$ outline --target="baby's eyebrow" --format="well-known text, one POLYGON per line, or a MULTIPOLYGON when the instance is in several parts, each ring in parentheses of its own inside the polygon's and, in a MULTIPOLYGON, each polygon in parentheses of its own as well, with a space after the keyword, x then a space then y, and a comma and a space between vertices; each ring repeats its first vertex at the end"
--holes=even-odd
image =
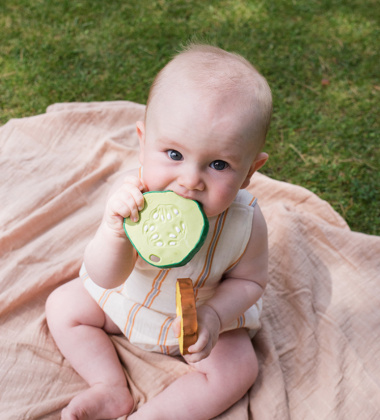
POLYGON ((229 150, 228 150, 225 152, 224 153, 222 149, 220 152, 218 150, 218 157, 215 159, 213 160, 223 160, 227 162, 237 162, 241 161, 242 158, 241 153, 234 153, 229 150))
POLYGON ((169 148, 174 149, 183 147, 183 145, 182 143, 172 139, 165 137, 161 137, 163 138, 159 138, 156 140, 158 144, 167 147, 165 148, 169 148))

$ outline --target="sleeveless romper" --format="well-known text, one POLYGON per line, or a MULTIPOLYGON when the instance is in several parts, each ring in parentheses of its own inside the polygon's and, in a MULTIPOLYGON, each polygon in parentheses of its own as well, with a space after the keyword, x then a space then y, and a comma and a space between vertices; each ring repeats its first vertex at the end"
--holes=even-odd
MULTIPOLYGON (((234 201, 228 209, 219 215, 209 219, 209 231, 205 242, 202 247, 189 263, 182 267, 166 269, 160 269, 152 266, 138 257, 134 270, 125 282, 115 289, 105 289, 100 287, 89 278, 83 263, 80 274, 85 287, 98 304, 120 329, 130 342, 146 350, 173 355, 179 355, 178 339, 174 335, 171 325, 176 317, 176 279, 181 278, 191 278, 193 282, 197 307, 206 302, 214 293, 224 274, 238 263, 244 252, 251 234, 252 222, 256 200, 246 190, 240 190, 234 201)), ((260 318, 262 303, 261 299, 222 331, 226 331, 241 328, 247 328, 252 338, 260 327, 260 318)))

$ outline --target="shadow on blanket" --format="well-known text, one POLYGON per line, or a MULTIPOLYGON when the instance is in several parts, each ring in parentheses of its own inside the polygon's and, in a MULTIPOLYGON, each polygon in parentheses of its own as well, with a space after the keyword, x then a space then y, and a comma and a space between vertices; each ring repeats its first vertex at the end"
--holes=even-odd
MULTIPOLYGON (((77 276, 85 246, 94 232, 102 215, 105 197, 117 171, 136 166, 138 145, 134 122, 142 118, 144 106, 129 102, 55 104, 43 115, 11 121, 0 129, 0 254, 0 419, 59 419, 59 411, 86 385, 59 353, 46 326, 44 303, 49 293, 60 284, 77 276)), ((249 188, 258 199, 268 224, 270 251, 270 282, 265 295, 262 328, 253 340, 260 362, 260 377, 247 395, 219 418, 224 420, 349 419, 377 419, 380 411, 380 365, 377 360, 380 349, 380 238, 353 232, 328 204, 305 189, 255 174, 249 188)), ((115 336, 113 340, 128 377, 134 398, 140 406, 188 369, 180 360, 135 349, 123 337, 115 336)))

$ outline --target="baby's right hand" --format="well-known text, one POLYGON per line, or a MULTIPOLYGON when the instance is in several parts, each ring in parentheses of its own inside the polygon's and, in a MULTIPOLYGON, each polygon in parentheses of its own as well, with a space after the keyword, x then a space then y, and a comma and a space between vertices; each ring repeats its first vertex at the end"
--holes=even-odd
POLYGON ((104 218, 105 224, 119 235, 124 236, 123 225, 123 219, 129 217, 132 221, 137 222, 139 218, 139 213, 144 207, 144 198, 142 193, 144 189, 144 186, 141 180, 135 176, 127 176, 123 181, 123 183, 111 195, 107 203, 104 218))

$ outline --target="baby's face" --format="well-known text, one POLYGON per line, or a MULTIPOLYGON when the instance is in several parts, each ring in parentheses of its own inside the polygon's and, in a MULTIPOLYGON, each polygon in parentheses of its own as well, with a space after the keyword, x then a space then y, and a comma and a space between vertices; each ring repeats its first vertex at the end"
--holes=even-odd
POLYGON ((219 214, 228 208, 233 201, 238 191, 246 181, 254 158, 254 147, 249 139, 249 134, 240 129, 243 125, 235 110, 240 105, 230 100, 199 100, 199 93, 177 90, 162 95, 151 102, 145 128, 141 122, 138 130, 141 142, 141 152, 140 159, 143 166, 143 181, 149 191, 171 190, 184 197, 196 200, 201 203, 207 216, 211 217, 219 214))

